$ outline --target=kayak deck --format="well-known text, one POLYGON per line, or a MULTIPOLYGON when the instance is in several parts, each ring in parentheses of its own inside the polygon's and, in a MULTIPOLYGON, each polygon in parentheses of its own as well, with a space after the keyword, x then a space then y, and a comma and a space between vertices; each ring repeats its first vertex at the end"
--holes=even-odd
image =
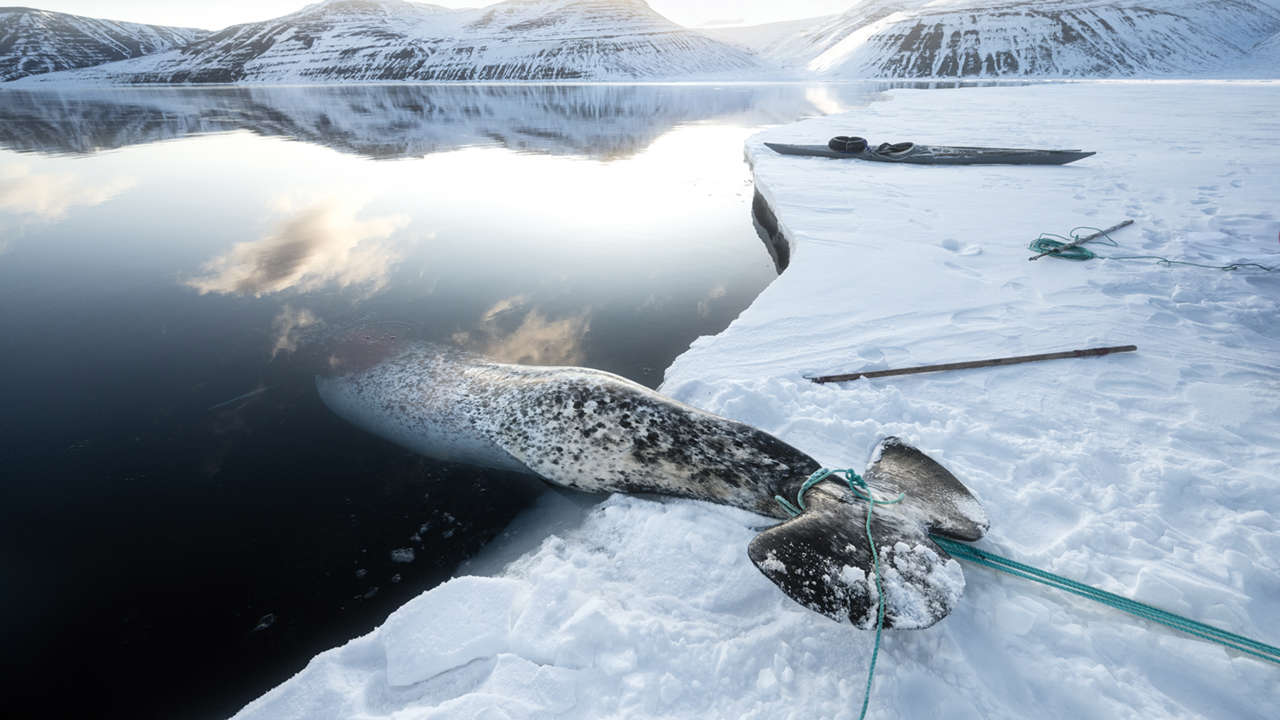
POLYGON ((1094 152, 1078 150, 1047 150, 1039 149, 912 145, 901 152, 883 152, 871 147, 858 152, 844 152, 833 150, 826 145, 800 145, 765 142, 766 146, 781 154, 846 159, 857 159, 880 162, 941 165, 1000 164, 1031 165, 1062 165, 1094 155, 1094 152))

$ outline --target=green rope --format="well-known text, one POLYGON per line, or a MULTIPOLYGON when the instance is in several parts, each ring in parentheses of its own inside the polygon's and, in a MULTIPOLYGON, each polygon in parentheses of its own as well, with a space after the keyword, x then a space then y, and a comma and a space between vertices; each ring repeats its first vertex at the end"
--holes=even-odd
MULTIPOLYGON (((1269 662, 1280 664, 1280 648, 1273 646, 1218 628, 1024 564, 937 534, 931 534, 930 538, 951 556, 1072 593, 1199 638, 1207 640, 1269 662)), ((807 510, 803 496, 815 485, 832 476, 842 476, 854 496, 867 502, 865 529, 872 559, 877 598, 876 633, 859 720, 866 719, 884 623, 885 606, 878 555, 871 532, 874 506, 900 503, 906 495, 901 493, 895 500, 881 500, 874 497, 869 486, 859 474, 851 469, 822 469, 811 474, 798 490, 795 505, 778 494, 774 499, 794 518, 807 510)))
POLYGON ((1090 227, 1077 227, 1072 230, 1070 237, 1049 233, 1043 233, 1030 243, 1029 249, 1037 253, 1046 253, 1051 257, 1074 261, 1087 261, 1097 258, 1117 260, 1154 260, 1159 264, 1168 266, 1181 265, 1227 271, 1233 271, 1246 268, 1252 268, 1267 272, 1273 272, 1280 269, 1250 262, 1224 265, 1211 265, 1182 260, 1176 260, 1156 255, 1133 255, 1111 256, 1100 255, 1080 245, 1065 247, 1080 240, 1082 230, 1102 233, 1101 237, 1092 241, 1112 247, 1119 247, 1118 243, 1108 235, 1099 229, 1090 227))
POLYGON ((994 554, 954 540, 936 535, 931 535, 932 540, 953 556, 997 570, 1028 579, 1075 594, 1128 613, 1239 651, 1269 662, 1280 664, 1280 649, 1158 608, 1086 585, 994 554))
POLYGON ((874 507, 878 505, 886 505, 900 503, 905 495, 901 494, 895 500, 881 500, 874 497, 870 488, 862 477, 852 469, 820 469, 809 476, 797 492, 795 506, 780 495, 774 495, 778 503, 793 517, 800 515, 805 509, 804 494, 815 485, 833 475, 843 477, 854 496, 867 502, 865 529, 873 562, 873 571, 877 595, 877 615, 875 639, 864 694, 864 698, 859 720, 864 720, 868 709, 875 669, 884 621, 885 608, 878 555, 871 532, 871 526, 874 507))

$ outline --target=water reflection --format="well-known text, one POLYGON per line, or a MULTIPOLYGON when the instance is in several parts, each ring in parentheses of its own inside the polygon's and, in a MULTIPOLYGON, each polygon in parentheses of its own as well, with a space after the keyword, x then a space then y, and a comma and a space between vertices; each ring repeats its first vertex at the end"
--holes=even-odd
POLYGON ((296 351, 302 341, 303 333, 308 330, 323 325, 323 321, 311 311, 305 308, 296 308, 286 303, 271 323, 273 342, 270 355, 273 359, 282 352, 292 353, 296 351))
POLYGON ((0 211, 6 211, 23 218, 51 222, 62 219, 71 208, 96 206, 135 186, 136 180, 126 177, 118 177, 103 183, 85 181, 71 173, 33 172, 30 167, 20 164, 0 165, 0 211))
POLYGON ((341 288, 363 286, 369 293, 380 289, 386 284, 391 267, 400 257, 400 251, 384 242, 396 231, 409 223, 409 217, 400 214, 358 219, 361 205, 335 200, 302 208, 280 221, 272 233, 258 240, 236 244, 229 252, 206 263, 201 276, 189 280, 187 284, 203 293, 232 293, 257 296, 292 289, 308 291, 331 285, 341 288))
POLYGON ((528 296, 520 295, 501 300, 486 312, 474 330, 455 333, 451 338, 456 345, 502 362, 543 365, 582 365, 588 357, 584 349, 585 336, 590 329, 590 309, 553 320, 548 319, 542 310, 531 306, 528 296))
POLYGON ((16 568, 4 634, 14 657, 23 657, 18 716, 44 711, 64 677, 91 706, 84 715, 129 717, 223 717, 301 667, 311 655, 369 629, 414 594, 444 579, 540 491, 525 478, 431 462, 353 430, 319 404, 313 377, 323 367, 364 362, 408 337, 455 344, 509 362, 592 365, 656 387, 666 366, 696 338, 722 330, 777 273, 750 229, 751 186, 741 143, 761 126, 870 101, 875 87, 727 86, 393 86, 387 87, 156 89, 0 92, 0 221, 22 229, 0 237, 0 336, 9 339, 0 386, 0 456, 9 481, 0 485, 0 569, 16 568))
POLYGON ((880 89, 880 83, 810 87, 798 85, 729 85, 711 88, 695 85, 434 85, 279 87, 0 90, 0 146, 22 152, 84 154, 193 135, 241 130, 313 143, 375 159, 408 158, 470 146, 495 145, 518 151, 608 159, 632 156, 676 125, 716 118, 760 124, 846 110, 880 89))

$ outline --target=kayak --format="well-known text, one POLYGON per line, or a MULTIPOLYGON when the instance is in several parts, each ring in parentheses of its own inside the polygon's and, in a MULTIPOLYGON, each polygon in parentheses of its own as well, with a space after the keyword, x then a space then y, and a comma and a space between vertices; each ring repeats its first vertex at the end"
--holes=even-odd
POLYGON ((886 144, 877 148, 865 147, 859 151, 837 151, 826 145, 797 145, 765 142, 766 146, 780 154, 899 163, 934 165, 1006 164, 1025 165, 1062 165, 1094 155, 1094 152, 1075 150, 1056 150, 922 145, 911 143, 886 144))

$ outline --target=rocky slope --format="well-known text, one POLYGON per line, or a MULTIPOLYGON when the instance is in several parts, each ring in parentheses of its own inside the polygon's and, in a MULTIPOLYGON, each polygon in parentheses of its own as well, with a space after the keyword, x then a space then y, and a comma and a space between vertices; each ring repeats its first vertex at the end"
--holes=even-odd
POLYGON ((204 30, 149 25, 98 19, 21 7, 0 7, 0 82, 31 75, 92 66, 147 55, 181 46, 208 35, 204 30))
POLYGON ((538 80, 619 80, 697 76, 755 69, 757 62, 751 54, 678 26, 655 12, 642 0, 512 0, 480 9, 456 10, 398 0, 328 0, 274 20, 233 26, 175 51, 60 76, 58 80, 123 83, 178 83, 538 80))
POLYGON ((1010 76, 1075 77, 1217 74, 1239 62, 1258 43, 1280 29, 1280 11, 1264 0, 1110 0, 869 0, 834 20, 816 26, 767 50, 770 57, 781 64, 801 67, 829 77, 987 77, 1010 76))
POLYGON ((1251 71, 1251 74, 1269 77, 1280 77, 1280 31, 1254 46, 1241 63, 1240 68, 1251 71))

